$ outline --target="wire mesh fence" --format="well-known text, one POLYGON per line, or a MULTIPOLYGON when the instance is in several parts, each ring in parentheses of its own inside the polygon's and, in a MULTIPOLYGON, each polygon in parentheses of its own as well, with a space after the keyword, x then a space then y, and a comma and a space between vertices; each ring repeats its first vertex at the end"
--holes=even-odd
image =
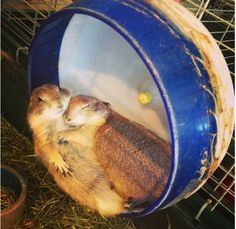
MULTIPOLYGON (((234 0, 186 0, 182 2, 188 9, 194 13, 196 17, 200 19, 210 32, 217 42, 224 56, 233 79, 235 75, 234 68, 235 70, 235 46, 234 44, 235 40, 234 36, 235 30, 235 11, 234 0)), ((212 211, 216 208, 222 209, 222 210, 234 215, 234 205, 235 193, 234 189, 235 181, 235 167, 234 162, 235 158, 234 153, 234 143, 235 141, 233 137, 230 148, 221 164, 212 176, 208 180, 206 184, 202 187, 201 191, 206 192, 206 201, 211 200, 210 208, 212 211)))
POLYGON ((71 1, 67 0, 30 0, 32 1, 26 0, 5 0, 2 4, 2 13, 1 17, 2 19, 2 28, 4 31, 3 36, 12 41, 12 42, 17 48, 22 47, 29 47, 32 39, 37 29, 44 20, 57 10, 62 8, 71 3, 71 1))
POLYGON ((210 32, 216 40, 218 44, 221 49, 230 70, 232 77, 235 76, 234 70, 235 66, 234 64, 235 60, 234 57, 235 52, 234 41, 235 21, 235 17, 234 0, 186 0, 182 2, 187 8, 195 14, 196 17, 200 19, 210 32))

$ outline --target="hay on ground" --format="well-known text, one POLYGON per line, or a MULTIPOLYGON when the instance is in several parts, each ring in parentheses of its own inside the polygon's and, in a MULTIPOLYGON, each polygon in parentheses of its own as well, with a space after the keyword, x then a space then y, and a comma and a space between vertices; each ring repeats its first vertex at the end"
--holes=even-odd
POLYGON ((81 206, 60 190, 47 170, 36 156, 35 157, 32 143, 24 136, 16 131, 3 117, 1 120, 1 152, 2 164, 11 166, 19 172, 26 180, 28 188, 28 192, 24 216, 22 220, 17 224, 16 228, 20 229, 51 228, 63 228, 80 229, 84 228, 89 229, 130 229, 135 228, 131 220, 117 217, 113 218, 104 218, 96 213, 83 206, 81 206))

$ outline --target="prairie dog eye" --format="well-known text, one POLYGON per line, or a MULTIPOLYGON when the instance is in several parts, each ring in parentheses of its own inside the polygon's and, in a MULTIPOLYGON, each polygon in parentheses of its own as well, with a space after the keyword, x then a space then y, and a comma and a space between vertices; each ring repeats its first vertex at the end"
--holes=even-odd
POLYGON ((44 102, 44 98, 43 100, 42 97, 38 96, 37 99, 38 102, 44 102))
POLYGON ((82 110, 86 109, 90 107, 90 104, 88 104, 84 106, 80 109, 82 110))

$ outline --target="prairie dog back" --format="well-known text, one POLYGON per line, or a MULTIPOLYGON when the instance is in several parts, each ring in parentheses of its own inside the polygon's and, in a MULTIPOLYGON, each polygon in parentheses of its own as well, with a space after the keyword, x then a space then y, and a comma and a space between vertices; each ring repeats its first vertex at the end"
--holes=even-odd
POLYGON ((96 135, 95 150, 97 157, 105 169, 117 190, 121 195, 132 198, 139 201, 147 199, 148 200, 155 199, 159 197, 163 191, 167 182, 171 163, 171 146, 170 144, 142 126, 125 118, 117 113, 112 111, 109 117, 104 124, 98 130, 96 135))

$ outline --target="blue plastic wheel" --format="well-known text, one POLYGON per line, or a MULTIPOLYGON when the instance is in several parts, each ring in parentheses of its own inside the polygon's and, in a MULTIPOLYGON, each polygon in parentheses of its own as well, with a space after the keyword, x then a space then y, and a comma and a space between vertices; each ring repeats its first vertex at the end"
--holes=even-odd
POLYGON ((80 0, 53 15, 41 25, 33 41, 30 52, 28 73, 30 90, 45 83, 54 83, 67 88, 74 94, 87 94, 95 96, 110 103, 115 110, 127 117, 142 124, 172 144, 172 162, 168 181, 162 194, 152 205, 139 214, 132 214, 128 216, 141 216, 173 204, 190 195, 200 188, 218 166, 226 152, 231 138, 233 126, 234 102, 233 88, 228 69, 223 57, 213 38, 201 23, 184 8, 171 0, 150 1, 150 2, 127 0, 80 0))

